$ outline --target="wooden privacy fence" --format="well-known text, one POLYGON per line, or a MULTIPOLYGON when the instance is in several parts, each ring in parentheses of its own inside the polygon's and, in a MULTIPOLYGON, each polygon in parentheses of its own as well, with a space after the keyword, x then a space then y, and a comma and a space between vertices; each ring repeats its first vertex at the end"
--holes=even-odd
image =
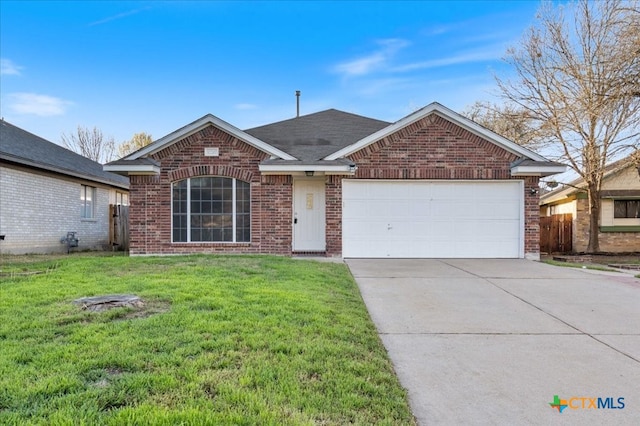
POLYGON ((572 213, 566 214, 558 214, 540 218, 540 251, 546 253, 565 253, 572 252, 572 213))
POLYGON ((110 244, 113 249, 127 251, 129 250, 129 206, 119 205, 110 205, 110 244))

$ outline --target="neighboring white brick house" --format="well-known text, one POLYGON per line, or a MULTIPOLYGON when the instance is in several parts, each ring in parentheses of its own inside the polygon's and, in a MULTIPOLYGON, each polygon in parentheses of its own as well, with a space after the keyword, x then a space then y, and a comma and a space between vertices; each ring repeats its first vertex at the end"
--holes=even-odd
POLYGON ((69 232, 76 232, 79 239, 79 250, 101 250, 109 247, 109 205, 128 200, 128 179, 102 171, 102 165, 29 133, 3 121, 0 126, 0 236, 5 236, 0 242, 0 254, 48 253, 66 251, 66 245, 59 241, 69 232), (80 196, 85 193, 90 195, 84 201, 80 196))

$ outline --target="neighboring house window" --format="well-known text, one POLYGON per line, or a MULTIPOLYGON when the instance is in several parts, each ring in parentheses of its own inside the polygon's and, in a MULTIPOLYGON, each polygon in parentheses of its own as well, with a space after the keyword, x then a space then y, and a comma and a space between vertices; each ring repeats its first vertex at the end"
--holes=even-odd
POLYGON ((640 218, 640 200, 614 200, 614 218, 640 218))
POLYGON ((187 179, 172 183, 172 228, 173 242, 250 242, 250 183, 231 178, 219 177, 199 177, 187 179))
POLYGON ((128 198, 128 194, 123 193, 119 192, 116 192, 116 205, 120 205, 127 206, 129 205, 128 198))
POLYGON ((82 184, 81 189, 81 218, 90 219, 94 218, 95 212, 96 192, 96 188, 82 184))

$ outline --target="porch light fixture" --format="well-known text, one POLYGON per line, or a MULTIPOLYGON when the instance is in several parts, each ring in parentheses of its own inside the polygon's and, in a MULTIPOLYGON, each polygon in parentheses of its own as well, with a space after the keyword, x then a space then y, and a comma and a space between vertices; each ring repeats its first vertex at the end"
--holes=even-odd
POLYGON ((531 188, 530 190, 530 194, 533 195, 537 194, 539 192, 538 189, 534 188, 531 188))
POLYGON ((305 171, 305 175, 310 177, 314 175, 314 171, 305 171))

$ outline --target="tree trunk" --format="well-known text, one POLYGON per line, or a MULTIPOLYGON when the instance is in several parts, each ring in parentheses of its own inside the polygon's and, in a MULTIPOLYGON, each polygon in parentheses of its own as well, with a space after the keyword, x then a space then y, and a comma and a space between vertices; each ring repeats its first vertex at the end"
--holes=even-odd
POLYGON ((589 224, 589 240, 587 250, 588 253, 597 253, 600 251, 599 242, 599 222, 601 206, 600 190, 593 185, 589 185, 588 188, 589 214, 590 223, 589 224))

